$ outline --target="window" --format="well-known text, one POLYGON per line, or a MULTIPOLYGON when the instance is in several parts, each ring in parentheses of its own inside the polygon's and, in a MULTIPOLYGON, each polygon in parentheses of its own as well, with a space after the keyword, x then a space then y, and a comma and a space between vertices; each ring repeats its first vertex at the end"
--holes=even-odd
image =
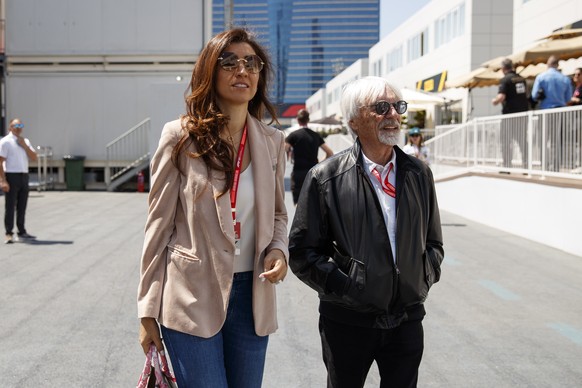
POLYGON ((407 45, 407 57, 408 63, 428 53, 428 28, 419 34, 409 39, 407 45))
POLYGON ((403 51, 402 46, 397 47, 399 48, 394 49, 390 52, 387 54, 386 69, 388 73, 402 66, 403 64, 403 51))
POLYGON ((446 43, 447 43, 455 38, 464 34, 465 20, 465 4, 461 2, 461 4, 436 20, 434 25, 435 33, 435 48, 437 48, 446 43))

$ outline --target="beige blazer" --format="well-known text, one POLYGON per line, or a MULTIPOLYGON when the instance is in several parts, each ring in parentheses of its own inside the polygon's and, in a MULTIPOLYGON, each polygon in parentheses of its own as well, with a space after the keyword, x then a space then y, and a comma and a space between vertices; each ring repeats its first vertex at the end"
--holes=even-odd
MULTIPOLYGON (((141 262, 141 275, 138 290, 138 317, 155 317, 161 325, 175 330, 206 338, 213 336, 221 329, 225 320, 233 276, 234 234, 229 193, 217 198, 224 185, 224 174, 214 171, 208 177, 207 166, 198 158, 190 158, 183 154, 181 161, 185 175, 181 174, 171 161, 172 149, 182 136, 181 121, 175 120, 164 125, 158 148, 151 162, 151 184, 149 196, 149 209, 141 262)), ((285 158, 283 133, 262 123, 250 115, 247 117, 248 133, 247 151, 251 152, 255 194, 256 240, 256 255, 254 259, 253 312, 256 333, 261 336, 273 333, 277 328, 275 286, 267 281, 261 282, 258 276, 264 269, 263 262, 265 253, 275 248, 280 249, 288 259, 287 215, 284 199, 285 194, 284 183, 285 158)), ((194 145, 188 149, 194 151, 194 145)))

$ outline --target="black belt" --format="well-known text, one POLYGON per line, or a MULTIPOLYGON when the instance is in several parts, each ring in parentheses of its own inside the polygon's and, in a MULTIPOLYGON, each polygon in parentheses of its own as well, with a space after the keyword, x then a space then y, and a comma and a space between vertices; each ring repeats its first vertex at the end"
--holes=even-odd
POLYGON ((18 173, 10 172, 6 172, 5 175, 28 175, 28 173, 26 172, 18 173))

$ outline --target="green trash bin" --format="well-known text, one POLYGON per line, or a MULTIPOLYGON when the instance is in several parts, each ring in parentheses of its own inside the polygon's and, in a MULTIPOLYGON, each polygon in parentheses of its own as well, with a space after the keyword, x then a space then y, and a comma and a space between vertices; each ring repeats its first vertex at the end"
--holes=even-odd
POLYGON ((65 163, 65 174, 66 186, 68 191, 83 191, 85 187, 84 182, 84 164, 85 156, 73 155, 65 155, 63 159, 64 159, 65 163))

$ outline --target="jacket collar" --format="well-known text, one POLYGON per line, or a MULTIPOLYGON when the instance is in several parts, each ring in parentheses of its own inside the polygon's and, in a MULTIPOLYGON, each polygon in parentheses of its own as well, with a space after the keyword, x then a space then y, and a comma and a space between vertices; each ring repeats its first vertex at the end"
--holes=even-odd
MULTIPOLYGON (((397 176, 401 175, 404 171, 412 170, 413 171, 420 172, 420 169, 410 160, 410 156, 406 154, 396 145, 392 147, 396 155, 396 167, 397 176)), ((351 150, 350 155, 353 160, 354 164, 364 168, 361 145, 359 138, 356 138, 351 150)))

